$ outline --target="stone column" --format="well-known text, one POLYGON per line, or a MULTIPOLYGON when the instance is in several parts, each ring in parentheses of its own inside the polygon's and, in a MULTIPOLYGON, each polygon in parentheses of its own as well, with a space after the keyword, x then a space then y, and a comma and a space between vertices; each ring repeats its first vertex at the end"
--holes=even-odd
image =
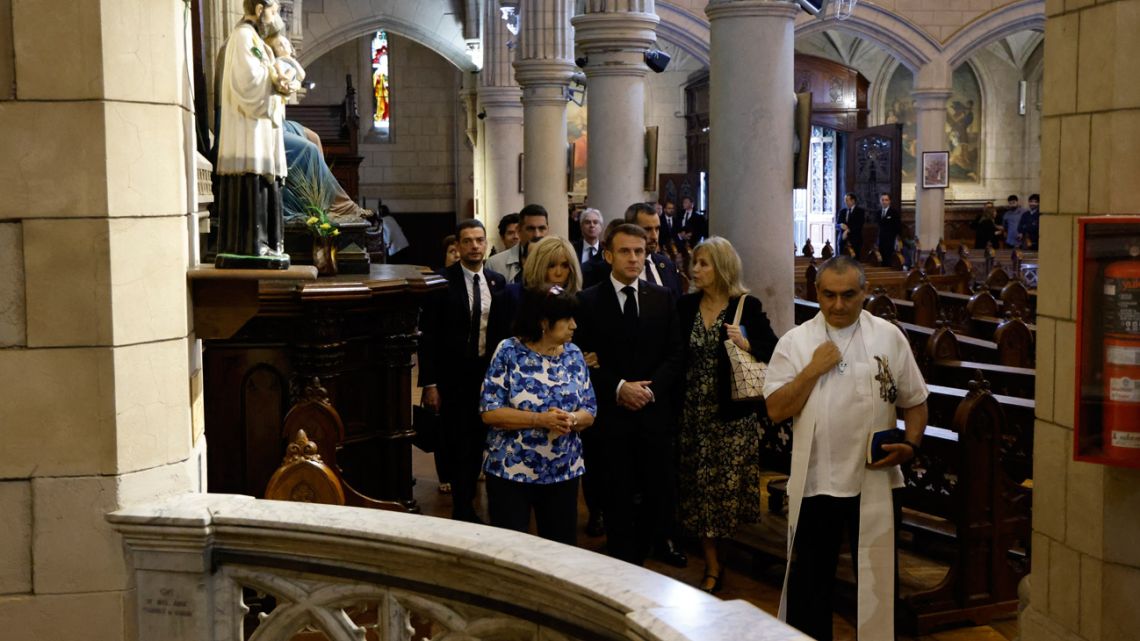
POLYGON ((570 23, 573 7, 572 0, 522 0, 520 7, 521 26, 514 64, 516 78, 523 91, 524 121, 524 182, 525 202, 543 205, 549 213, 550 232, 561 237, 568 237, 567 194, 566 174, 567 162, 566 91, 575 68, 573 35, 570 23))
POLYGON ((761 300, 778 335, 793 327, 793 214, 792 185, 794 98, 793 78, 794 56, 793 21, 799 10, 795 4, 778 0, 713 0, 705 10, 710 20, 710 233, 728 238, 744 260, 744 281, 761 300))
POLYGON ((482 134, 479 143, 483 163, 481 204, 489 240, 495 247, 501 247, 497 226, 500 219, 506 214, 519 211, 523 205, 523 196, 519 182, 519 158, 523 151, 523 116, 522 91, 515 80, 511 50, 507 45, 513 38, 499 14, 498 0, 485 0, 484 5, 484 66, 479 76, 478 100, 482 127, 482 134))
POLYGON ((0 510, 6 520, 0 538, 0 612, 5 638, 34 639, 67 638, 112 641, 137 638, 136 585, 128 570, 120 538, 104 520, 105 513, 157 497, 204 489, 197 464, 205 459, 199 376, 187 305, 188 229, 195 227, 188 176, 193 175, 193 104, 186 71, 189 31, 183 0, 152 0, 140 3, 94 0, 82 6, 31 0, 5 4, 0 28, 0 153, 11 162, 0 163, 0 404, 4 456, 0 460, 0 510), (61 42, 69 43, 67 61, 60 60, 61 42))
POLYGON ((590 115, 588 121, 588 189, 590 206, 600 209, 607 221, 620 216, 630 204, 644 199, 644 151, 645 79, 648 69, 644 62, 644 52, 657 42, 654 30, 659 19, 654 12, 654 0, 624 0, 617 2, 591 0, 586 3, 584 13, 572 19, 579 55, 586 55, 589 60, 585 68, 590 115))
POLYGON ((924 252, 932 249, 944 235, 944 206, 945 190, 941 188, 922 189, 922 151, 947 151, 948 143, 945 129, 946 121, 946 101, 950 97, 951 69, 944 60, 934 60, 922 67, 915 75, 915 89, 911 92, 915 102, 916 122, 915 213, 915 234, 924 252))

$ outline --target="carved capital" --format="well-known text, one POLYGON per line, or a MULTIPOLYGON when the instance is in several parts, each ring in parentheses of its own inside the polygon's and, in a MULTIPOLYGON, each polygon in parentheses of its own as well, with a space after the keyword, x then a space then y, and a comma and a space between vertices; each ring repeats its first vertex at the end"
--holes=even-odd
POLYGON ((785 0, 711 0, 706 8, 705 12, 711 23, 720 20, 725 20, 737 18, 746 18, 765 17, 786 19, 790 21, 799 15, 800 9, 796 3, 785 0))

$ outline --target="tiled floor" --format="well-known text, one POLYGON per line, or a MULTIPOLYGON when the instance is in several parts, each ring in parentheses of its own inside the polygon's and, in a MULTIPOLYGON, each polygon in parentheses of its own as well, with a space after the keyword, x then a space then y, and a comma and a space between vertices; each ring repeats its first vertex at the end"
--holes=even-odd
MULTIPOLYGON (((728 567, 723 590, 717 595, 725 599, 743 599, 774 615, 777 611, 783 574, 783 562, 766 562, 741 545, 731 544, 723 551, 728 567)), ((413 494, 424 514, 446 517, 450 515, 451 503, 450 496, 439 495, 433 457, 413 447, 413 470, 417 480, 413 494)), ((919 637, 898 637, 902 641, 1004 641, 1017 637, 1017 623, 1015 617, 986 626, 954 628, 919 637)), ((903 553, 900 563, 903 582, 935 584, 945 572, 945 567, 917 556, 903 553)), ((652 560, 647 563, 647 568, 695 586, 703 576, 704 564, 698 559, 699 553, 695 546, 688 550, 690 561, 687 568, 679 569, 652 560)), ((837 613, 834 617, 837 641, 850 641, 855 639, 852 611, 837 613)), ((579 535, 579 546, 601 553, 605 539, 588 537, 584 531, 586 515, 584 502, 579 502, 579 522, 582 528, 579 535)), ((478 510, 485 521, 485 494, 480 490, 478 510)), ((767 523, 761 527, 781 527, 767 523)))

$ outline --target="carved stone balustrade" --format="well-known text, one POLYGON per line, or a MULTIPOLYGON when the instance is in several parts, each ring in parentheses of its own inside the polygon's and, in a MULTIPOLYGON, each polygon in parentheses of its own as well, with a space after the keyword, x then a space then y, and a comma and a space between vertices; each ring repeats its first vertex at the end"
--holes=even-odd
POLYGON ((378 638, 386 641, 447 638, 550 641, 597 639, 661 641, 763 639, 770 641, 808 640, 804 635, 744 601, 723 601, 651 571, 591 552, 511 531, 418 515, 303 503, 268 501, 240 495, 192 494, 121 510, 106 517, 123 537, 128 565, 134 573, 138 638, 171 641, 286 641, 299 634, 336 641, 378 638))

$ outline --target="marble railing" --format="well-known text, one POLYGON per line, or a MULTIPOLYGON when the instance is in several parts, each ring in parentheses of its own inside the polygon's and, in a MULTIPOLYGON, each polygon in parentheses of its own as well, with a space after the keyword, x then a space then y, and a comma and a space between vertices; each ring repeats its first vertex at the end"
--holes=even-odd
POLYGON ((723 601, 661 575, 595 553, 504 530, 423 516, 335 506, 269 501, 234 495, 194 494, 121 510, 106 517, 123 538, 129 567, 134 574, 138 638, 147 641, 281 641, 296 638, 338 641, 434 639, 566 641, 574 639, 683 640, 760 639, 778 641, 808 638, 744 601, 723 601))

